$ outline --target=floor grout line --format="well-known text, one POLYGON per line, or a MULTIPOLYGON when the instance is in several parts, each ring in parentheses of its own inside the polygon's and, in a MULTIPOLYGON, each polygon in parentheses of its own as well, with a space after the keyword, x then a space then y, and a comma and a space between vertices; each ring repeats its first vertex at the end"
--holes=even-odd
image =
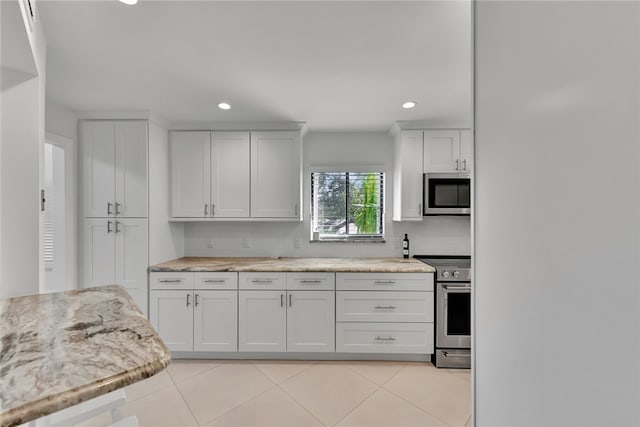
POLYGON ((318 421, 321 425, 326 427, 327 425, 321 420, 317 417, 307 408, 298 401, 281 386, 281 384, 276 385, 290 398, 299 406, 311 416, 318 421))
POLYGON ((441 422, 447 426, 452 427, 451 424, 442 419, 441 418, 418 406, 412 402, 394 392, 393 391, 383 387, 380 387, 385 391, 399 398, 417 409, 441 422))
POLYGON ((368 395, 359 403, 335 423, 334 426, 336 426, 352 413, 354 411, 367 401, 370 398, 382 388, 382 386, 380 386, 368 395))

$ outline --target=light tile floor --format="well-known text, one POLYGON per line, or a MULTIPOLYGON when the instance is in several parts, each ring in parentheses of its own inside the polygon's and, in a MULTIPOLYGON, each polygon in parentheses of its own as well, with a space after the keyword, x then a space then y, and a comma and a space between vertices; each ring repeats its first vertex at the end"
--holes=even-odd
MULTIPOLYGON (((463 427, 470 426, 470 370, 437 369, 429 363, 403 362, 264 361, 174 360, 166 370, 148 379, 126 387, 127 401, 124 410, 126 416, 137 415, 141 427, 288 426, 294 427, 317 426, 440 426, 463 427)), ((109 424, 109 416, 102 415, 78 425, 84 427, 102 427, 109 424)))

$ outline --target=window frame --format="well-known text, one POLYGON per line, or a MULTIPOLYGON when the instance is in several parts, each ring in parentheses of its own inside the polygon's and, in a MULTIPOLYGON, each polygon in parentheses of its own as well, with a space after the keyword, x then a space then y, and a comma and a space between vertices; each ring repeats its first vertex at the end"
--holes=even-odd
MULTIPOLYGON (((382 165, 372 165, 352 167, 346 166, 334 166, 328 167, 318 167, 310 168, 308 177, 309 179, 308 188, 310 191, 309 201, 311 242, 315 242, 326 243, 331 242, 346 243, 352 242, 365 243, 385 243, 386 220, 385 216, 386 210, 386 189, 388 186, 386 183, 388 173, 382 165), (380 192, 379 212, 379 222, 380 234, 364 234, 324 235, 317 233, 314 229, 316 218, 314 214, 314 174, 320 173, 335 173, 354 174, 373 173, 381 175, 382 188, 380 192)), ((345 203, 346 211, 345 219, 347 223, 347 233, 349 220, 348 210, 349 204, 349 186, 347 181, 346 185, 347 191, 345 203)))

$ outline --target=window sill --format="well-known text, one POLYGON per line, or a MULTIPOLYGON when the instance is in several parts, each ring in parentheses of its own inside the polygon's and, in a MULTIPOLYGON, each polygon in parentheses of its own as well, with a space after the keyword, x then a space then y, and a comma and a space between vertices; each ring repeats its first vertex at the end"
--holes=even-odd
POLYGON ((385 239, 368 239, 334 239, 314 240, 310 240, 310 243, 355 243, 359 244, 366 243, 372 243, 376 244, 381 243, 386 243, 385 239))

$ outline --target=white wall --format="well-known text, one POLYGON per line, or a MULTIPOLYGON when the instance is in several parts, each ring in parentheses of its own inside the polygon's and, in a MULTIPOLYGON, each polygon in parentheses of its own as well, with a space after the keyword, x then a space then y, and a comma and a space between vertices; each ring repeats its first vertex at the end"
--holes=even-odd
POLYGON ((477 7, 476 59, 477 63, 476 90, 475 383, 475 418, 477 426, 640 426, 640 282, 639 129, 640 107, 640 4, 636 2, 531 2, 479 1, 477 7))
POLYGON ((43 172, 44 110, 46 43, 39 22, 34 23, 33 31, 27 30, 23 23, 23 6, 18 1, 2 1, 0 5, 2 12, 1 52, 2 66, 1 90, 0 181, 0 297, 37 293, 44 281, 44 265, 41 246, 44 225, 39 206, 39 191, 43 186, 43 172))
POLYGON ((185 223, 185 253, 190 256, 251 256, 348 257, 401 256, 401 243, 404 233, 408 233, 411 241, 411 253, 434 254, 470 254, 470 218, 440 217, 427 218, 421 223, 392 223, 393 152, 392 137, 386 133, 318 133, 310 132, 303 138, 304 200, 304 223, 185 223), (385 233, 386 243, 310 243, 310 224, 309 220, 310 198, 310 173, 312 169, 319 170, 329 166, 333 168, 343 166, 345 170, 356 167, 367 166, 386 173, 385 216, 385 233), (242 239, 249 239, 251 248, 242 248, 242 239), (213 240, 213 248, 206 248, 207 239, 213 240), (300 248, 294 248, 294 240, 299 240, 300 248))
POLYGON ((66 251, 66 284, 65 289, 74 289, 78 287, 78 280, 77 276, 78 268, 78 252, 77 244, 79 224, 77 220, 78 216, 77 195, 78 188, 77 173, 78 166, 77 162, 78 148, 78 119, 74 112, 50 99, 46 99, 45 106, 45 140, 65 149, 65 195, 67 204, 66 215, 66 231, 65 235, 66 251))
POLYGON ((170 215, 169 194, 170 185, 168 137, 167 130, 153 121, 149 121, 149 234, 149 263, 152 265, 184 256, 184 226, 179 223, 168 223, 170 215))

